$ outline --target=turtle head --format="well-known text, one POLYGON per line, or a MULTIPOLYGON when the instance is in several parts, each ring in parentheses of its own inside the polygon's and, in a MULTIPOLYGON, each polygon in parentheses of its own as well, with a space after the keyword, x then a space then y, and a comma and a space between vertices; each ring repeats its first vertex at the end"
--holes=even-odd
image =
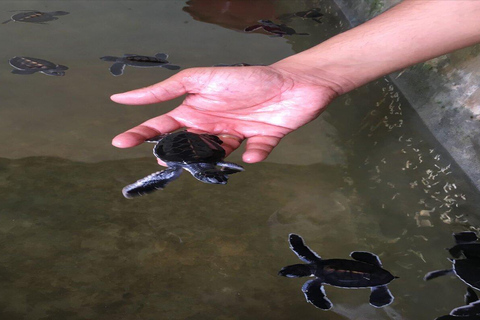
POLYGON ((194 173, 193 176, 197 179, 205 183, 214 184, 227 184, 228 180, 228 176, 223 172, 219 170, 215 169, 208 169, 206 170, 200 170, 194 173))

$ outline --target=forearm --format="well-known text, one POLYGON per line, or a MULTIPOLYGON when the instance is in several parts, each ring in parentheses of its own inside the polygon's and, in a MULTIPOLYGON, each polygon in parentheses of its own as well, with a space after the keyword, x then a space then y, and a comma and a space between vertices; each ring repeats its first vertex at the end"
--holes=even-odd
POLYGON ((309 70, 312 80, 328 81, 330 86, 340 95, 389 73, 455 50, 475 44, 480 42, 480 1, 458 0, 406 0, 375 18, 357 27, 336 36, 310 49, 280 61, 275 65, 290 71, 299 70, 309 70))

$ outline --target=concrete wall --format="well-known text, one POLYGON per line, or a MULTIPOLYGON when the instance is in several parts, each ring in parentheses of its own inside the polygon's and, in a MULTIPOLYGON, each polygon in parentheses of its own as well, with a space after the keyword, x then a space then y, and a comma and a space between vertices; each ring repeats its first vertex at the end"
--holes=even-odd
MULTIPOLYGON (((476 186, 480 189, 480 85, 480 46, 476 45, 422 63, 390 75, 391 79, 399 88, 416 110, 427 126, 462 168, 476 186)), ((370 19, 401 2, 400 0, 334 0, 354 27, 370 19)))

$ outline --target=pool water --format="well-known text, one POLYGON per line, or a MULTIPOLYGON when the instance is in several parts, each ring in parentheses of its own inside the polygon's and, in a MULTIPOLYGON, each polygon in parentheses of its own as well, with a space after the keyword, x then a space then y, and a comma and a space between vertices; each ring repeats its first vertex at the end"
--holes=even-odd
MULTIPOLYGON (((121 196, 122 187, 159 169, 148 144, 129 149, 116 149, 109 144, 114 135, 177 106, 180 99, 151 106, 121 106, 108 100, 111 94, 153 84, 169 77, 174 71, 161 68, 141 69, 127 67, 121 77, 113 77, 108 70, 111 64, 98 58, 108 55, 169 53, 169 61, 184 68, 225 63, 269 64, 321 42, 350 27, 331 1, 188 1, 164 1, 1 1, 0 10, 5 21, 14 10, 67 11, 71 13, 45 24, 11 22, 0 26, 0 38, 4 43, 0 68, 0 132, 3 146, 0 150, 0 319, 103 319, 410 319, 433 319, 462 304, 466 286, 456 277, 443 277, 427 283, 421 279, 428 271, 450 267, 445 247, 453 245, 452 232, 477 229, 479 194, 454 161, 429 132, 410 105, 388 78, 380 79, 337 99, 318 119, 285 138, 264 163, 245 165, 246 171, 232 176, 227 186, 201 184, 186 173, 162 191, 129 201, 121 196), (326 286, 327 295, 335 307, 330 311, 321 311, 306 302, 300 288, 307 279, 287 279, 276 274, 284 266, 301 262, 288 248, 288 233, 299 233, 310 247, 324 258, 348 258, 350 251, 367 250, 379 255, 385 268, 400 278, 388 285, 396 299, 392 305, 378 310, 368 305, 369 290, 349 290, 326 286), (264 32, 244 33, 242 29, 263 17, 269 20, 283 13, 300 11, 318 6, 324 14, 322 23, 296 18, 289 24, 299 32, 308 32, 310 36, 271 37, 264 32), (13 75, 7 61, 14 56, 30 56, 69 66, 64 77, 49 77, 38 73, 27 76, 13 75)), ((241 164, 241 149, 227 159, 241 164)))

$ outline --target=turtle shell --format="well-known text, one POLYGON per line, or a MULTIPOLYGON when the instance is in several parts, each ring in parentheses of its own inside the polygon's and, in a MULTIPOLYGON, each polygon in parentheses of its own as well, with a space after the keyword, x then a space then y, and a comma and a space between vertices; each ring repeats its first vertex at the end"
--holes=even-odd
POLYGON ((54 20, 58 19, 51 14, 49 13, 37 11, 27 11, 29 12, 24 12, 13 15, 11 19, 14 21, 23 22, 40 23, 54 20))
POLYGON ((130 56, 124 57, 125 61, 128 65, 137 66, 142 66, 159 65, 166 64, 169 62, 168 61, 154 57, 149 56, 134 55, 130 56))
POLYGON ((26 57, 19 57, 17 56, 9 60, 10 65, 18 69, 23 70, 36 70, 40 71, 44 70, 55 69, 57 68, 57 65, 49 61, 41 59, 26 57))
POLYGON ((476 259, 462 259, 458 260, 453 260, 453 268, 456 275, 463 281, 468 285, 475 289, 480 290, 480 260, 476 259))
POLYGON ((199 134, 183 131, 170 134, 159 141, 154 148, 154 155, 166 162, 191 163, 216 163, 222 160, 225 156, 225 150, 221 147, 222 141, 216 136, 205 134, 199 134))

